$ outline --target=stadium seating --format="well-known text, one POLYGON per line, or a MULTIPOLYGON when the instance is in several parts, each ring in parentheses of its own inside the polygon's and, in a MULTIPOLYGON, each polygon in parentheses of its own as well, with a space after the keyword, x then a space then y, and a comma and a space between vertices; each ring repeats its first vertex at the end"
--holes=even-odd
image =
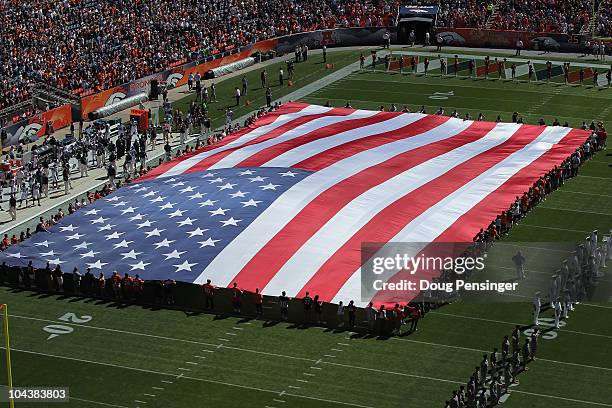
POLYGON ((182 62, 225 51, 263 39, 294 33, 339 26, 385 25, 395 7, 392 0, 374 6, 364 0, 302 0, 280 0, 269 2, 250 0, 216 0, 209 2, 186 0, 169 1, 155 0, 132 1, 124 0, 75 0, 55 1, 10 0, 0 3, 0 21, 2 25, 0 61, 0 110, 29 98, 29 86, 36 81, 43 81, 56 87, 88 94, 133 80, 182 62))

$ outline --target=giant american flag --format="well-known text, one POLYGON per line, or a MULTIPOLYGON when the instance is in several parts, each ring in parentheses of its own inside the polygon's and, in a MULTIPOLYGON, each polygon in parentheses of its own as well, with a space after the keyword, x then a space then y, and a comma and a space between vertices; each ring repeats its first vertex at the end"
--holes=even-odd
MULTIPOLYGON (((307 291, 331 302, 354 300, 359 306, 368 303, 360 295, 361 242, 466 242, 504 210, 541 175, 560 163, 588 138, 588 132, 567 128, 475 121, 415 113, 383 112, 321 106, 290 102, 248 127, 202 150, 161 165, 141 179, 67 217, 51 229, 5 251, 0 260, 23 266, 32 261, 35 267, 59 264, 66 273, 76 267, 109 276, 113 272, 136 274, 147 280, 172 278, 179 281, 202 284, 209 278, 215 285, 230 286, 235 282, 245 290, 260 288, 265 295, 303 296, 307 291)), ((391 303, 398 299, 375 295, 374 303, 391 303)))

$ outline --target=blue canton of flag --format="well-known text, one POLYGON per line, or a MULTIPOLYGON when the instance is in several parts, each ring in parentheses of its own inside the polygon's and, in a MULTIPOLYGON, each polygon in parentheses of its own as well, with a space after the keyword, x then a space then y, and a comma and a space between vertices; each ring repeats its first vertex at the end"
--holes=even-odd
POLYGON ((46 233, 37 233, 32 239, 11 247, 0 256, 0 260, 16 266, 26 266, 30 260, 36 268, 43 268, 48 262, 52 268, 59 264, 64 272, 71 272, 75 266, 82 272, 88 268, 95 274, 102 272, 109 277, 113 272, 137 274, 145 280, 172 279, 192 283, 219 253, 285 191, 308 176, 312 172, 286 168, 260 168, 233 168, 193 173, 167 178, 149 180, 125 187, 65 218, 46 233))

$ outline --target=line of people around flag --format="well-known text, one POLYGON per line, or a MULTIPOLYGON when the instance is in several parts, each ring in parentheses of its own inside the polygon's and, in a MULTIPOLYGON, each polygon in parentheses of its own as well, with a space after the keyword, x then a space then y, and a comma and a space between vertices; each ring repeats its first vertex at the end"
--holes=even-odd
MULTIPOLYGON (((548 305, 544 305, 541 291, 537 291, 533 300, 533 321, 531 325, 516 325, 511 335, 511 340, 506 334, 501 345, 501 353, 495 347, 489 356, 485 354, 466 385, 461 385, 459 389, 454 391, 450 399, 445 402, 444 408, 483 408, 495 406, 504 401, 504 396, 511 392, 511 388, 518 384, 518 375, 528 370, 527 364, 536 359, 539 336, 548 331, 561 328, 561 322, 569 317, 569 312, 586 299, 588 290, 595 285, 598 279, 604 276, 603 270, 606 266, 607 260, 612 260, 612 235, 599 242, 598 231, 594 230, 582 243, 576 244, 576 248, 551 277, 549 289, 548 305), (552 317, 542 318, 541 313, 547 310, 552 311, 552 317), (521 345, 521 333, 525 337, 521 345)), ((525 259, 520 251, 513 257, 518 279, 525 279, 525 259)))

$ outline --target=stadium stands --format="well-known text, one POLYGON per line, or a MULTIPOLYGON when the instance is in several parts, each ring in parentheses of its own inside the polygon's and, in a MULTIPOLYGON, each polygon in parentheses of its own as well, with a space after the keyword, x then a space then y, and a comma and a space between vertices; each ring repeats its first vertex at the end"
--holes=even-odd
POLYGON ((325 1, 307 0, 303 1, 279 0, 274 2, 218 0, 212 2, 147 0, 136 2, 124 0, 99 0, 31 1, 10 0, 0 3, 0 23, 4 28, 1 35, 0 70, 0 110, 28 98, 30 86, 38 80, 80 94, 87 94, 121 84, 191 60, 229 50, 263 39, 294 33, 339 26, 369 26, 385 24, 394 9, 392 1, 382 2, 376 8, 361 0, 325 1))
POLYGON ((496 1, 494 7, 490 6, 491 2, 483 0, 440 0, 440 13, 438 17, 438 26, 458 28, 464 27, 475 28, 485 28, 511 30, 518 30, 536 32, 552 32, 572 34, 584 33, 589 31, 590 23, 593 13, 592 2, 585 0, 574 0, 560 1, 552 0, 542 1, 510 0, 496 1))

